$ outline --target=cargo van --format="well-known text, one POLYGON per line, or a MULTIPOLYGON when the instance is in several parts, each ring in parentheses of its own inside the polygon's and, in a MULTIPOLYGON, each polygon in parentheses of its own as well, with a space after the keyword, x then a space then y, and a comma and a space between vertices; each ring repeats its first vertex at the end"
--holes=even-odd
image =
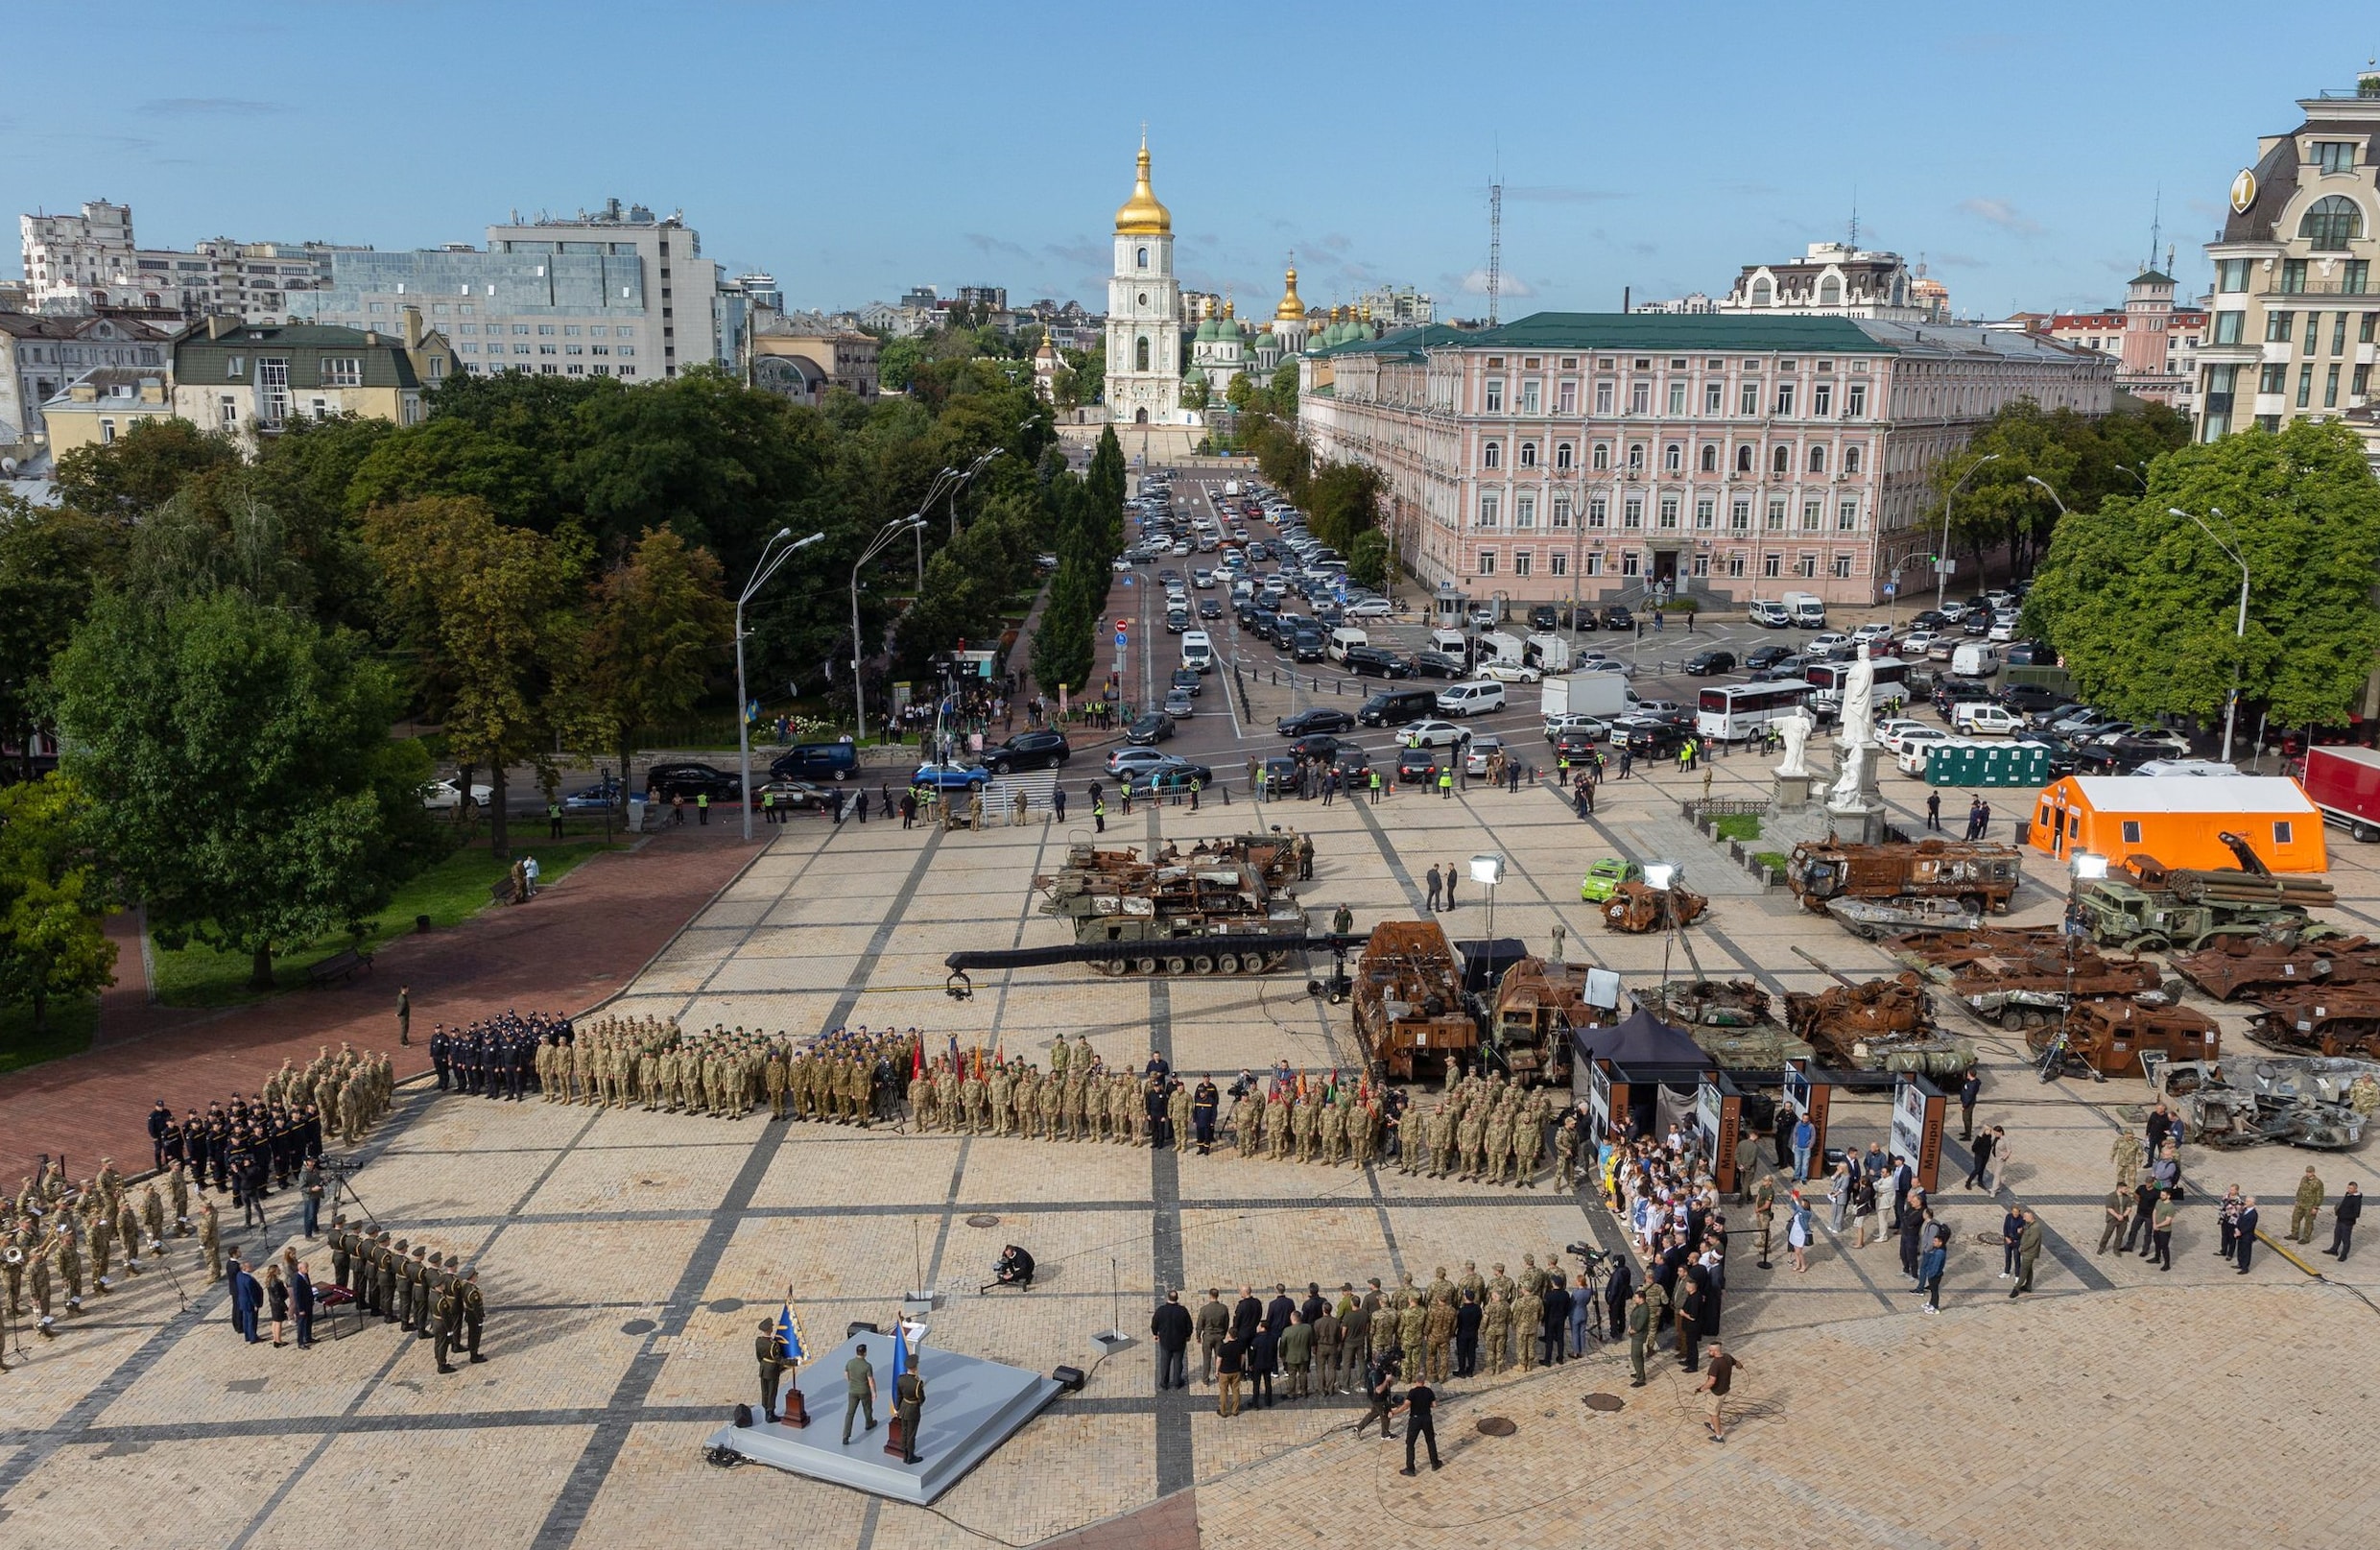
POLYGON ((1956 676, 1969 678, 1987 678, 1997 672, 2001 665, 1997 649, 1987 643, 1961 644, 1954 650, 1951 662, 1951 673, 1956 676))
POLYGON ((1369 645, 1367 632, 1356 628, 1343 627, 1330 631, 1325 653, 1331 660, 1345 665, 1348 650, 1369 645))
POLYGON ((1181 650, 1182 665, 1202 674, 1213 670, 1215 662, 1211 639, 1204 631, 1188 631, 1182 635, 1181 650))
POLYGON ((1523 665, 1535 666, 1549 674, 1566 673, 1571 668, 1571 651, 1567 642, 1558 634, 1540 632, 1530 634, 1524 642, 1523 665))
POLYGON ((850 742, 800 743, 774 761, 770 767, 771 778, 781 780, 844 781, 852 778, 859 769, 855 746, 850 742))
POLYGON ((1791 615, 1796 627, 1823 629, 1827 621, 1822 601, 1814 594, 1800 591, 1787 591, 1780 600, 1791 615))
POLYGON ((1792 613, 1783 603, 1775 600, 1754 600, 1749 607, 1749 618, 1751 623, 1765 628, 1781 629, 1790 627, 1793 622, 1792 613))
POLYGON ((1355 714, 1359 724, 1373 727, 1386 727, 1401 725, 1434 716, 1439 712, 1439 696, 1437 690, 1425 689, 1386 689, 1369 697, 1355 714))
POLYGON ((1431 631, 1429 648, 1467 661, 1471 658, 1471 637, 1461 632, 1441 628, 1431 631))
POLYGON ((1505 685, 1499 681, 1488 680, 1453 684, 1439 692, 1436 697, 1439 710, 1447 716, 1467 717, 1501 710, 1506 703, 1505 685))

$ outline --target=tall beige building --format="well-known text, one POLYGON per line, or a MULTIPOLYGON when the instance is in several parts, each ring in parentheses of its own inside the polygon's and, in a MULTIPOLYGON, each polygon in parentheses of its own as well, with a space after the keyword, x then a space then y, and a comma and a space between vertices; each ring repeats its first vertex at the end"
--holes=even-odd
POLYGON ((2297 102, 2301 123, 2288 133, 2259 137, 2255 159, 2233 179, 2222 235, 2205 247, 2216 275, 2208 329, 2198 349, 2200 439, 2208 441, 2255 422, 2275 430, 2291 419, 2344 417, 2357 425, 2379 457, 2380 432, 2368 396, 2380 325, 2380 291, 2369 269, 2380 243, 2380 72, 2366 71, 2353 91, 2322 94, 2297 102))

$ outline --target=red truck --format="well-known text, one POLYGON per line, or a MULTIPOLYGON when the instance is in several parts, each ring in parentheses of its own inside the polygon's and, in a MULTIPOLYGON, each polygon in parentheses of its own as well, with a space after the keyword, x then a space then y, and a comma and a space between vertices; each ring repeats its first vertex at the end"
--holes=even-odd
POLYGON ((2329 746, 2318 745, 2306 750, 2300 783, 2308 799, 2329 819, 2344 824, 2357 842, 2380 843, 2380 751, 2353 745, 2329 746))

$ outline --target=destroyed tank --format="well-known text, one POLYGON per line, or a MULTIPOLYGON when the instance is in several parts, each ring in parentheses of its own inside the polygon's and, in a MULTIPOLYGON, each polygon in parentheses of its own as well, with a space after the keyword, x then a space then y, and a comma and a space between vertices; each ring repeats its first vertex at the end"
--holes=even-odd
POLYGON ((1568 1084, 1571 1030, 1609 1019, 1610 1014, 1586 1000, 1588 966, 1528 956, 1508 967, 1498 985, 1488 1027, 1490 1058, 1514 1081, 1568 1084))
POLYGON ((1631 934, 1647 934, 1673 922, 1681 926, 1693 922, 1708 910, 1708 898, 1674 884, 1669 890, 1656 890, 1643 882, 1625 882, 1599 908, 1606 929, 1631 934))
POLYGON ((1384 921, 1372 930, 1358 963, 1350 991, 1355 1032, 1375 1076, 1404 1080, 1445 1072, 1455 1063, 1468 1061, 1480 1045, 1480 1027, 1464 990, 1462 970, 1442 928, 1435 921, 1384 921))
POLYGON ((1110 976, 1256 973, 1283 967, 1308 932, 1309 915, 1281 886, 1295 870, 1286 843, 1265 836, 1202 841, 1185 851, 1170 844, 1148 861, 1135 848, 1101 849, 1086 844, 1072 846, 1060 870, 1033 880, 1043 895, 1041 913, 1071 920, 1078 944, 1136 943, 1145 952, 1092 963, 1093 971, 1110 976), (1278 939, 1287 944, 1274 949, 1251 939, 1278 939))
POLYGON ((2021 857, 2016 847, 1989 842, 1955 842, 1943 840, 1863 845, 1829 840, 1796 845, 1786 870, 1787 884, 1805 909, 1821 913, 1836 899, 1862 900, 1888 906, 1908 906, 1921 900, 1953 900, 1966 916, 2005 913, 2021 878, 2021 857))
POLYGON ((2017 930, 1995 929, 1904 936, 1887 943, 1887 951, 1899 962, 1955 994, 1978 1014, 2009 1027, 2030 1028, 2055 1021, 2067 1003, 2069 989, 2077 1001, 2160 989, 2157 965, 2140 958, 2112 958, 2052 928, 2017 930))
POLYGON ((1773 1081, 1789 1059, 1815 1060, 1813 1046, 1792 1036, 1774 1019, 1771 996, 1751 980, 1676 979, 1633 994, 1639 1007, 1682 1029, 1721 1069, 1773 1081))
POLYGON ((2247 1034, 2252 1041, 2271 1049, 2333 1057, 2380 1058, 2380 985, 2315 986, 2259 993, 2260 1009, 2250 1020, 2247 1034))
POLYGON ((2153 1056, 2148 1062, 2153 1091, 2175 1107, 2191 1138, 2199 1144, 2230 1150, 2273 1141, 2316 1150, 2342 1150, 2355 1145, 2380 1104, 2380 1066, 2361 1060, 2313 1057, 2164 1062, 2153 1056))
POLYGON ((2331 939, 2315 945, 2289 932, 2278 939, 2234 935, 2218 937, 2197 952, 2173 952, 2169 961, 2183 980, 2218 1000, 2257 999, 2308 987, 2380 986, 2380 948, 2362 936, 2331 939))
POLYGON ((1838 1068, 1916 1073, 1938 1080, 1960 1078, 1976 1063, 1976 1052, 1970 1043, 1941 1031, 1934 1022, 1932 999, 1915 971, 1857 983, 1829 969, 1838 984, 1818 992, 1789 992, 1786 997, 1788 1031, 1810 1046, 1821 1063, 1838 1068))
POLYGON ((2145 1073, 2141 1057, 2152 1053, 2168 1061, 2212 1060, 2220 1057, 2220 1029, 2213 1019, 2158 992, 2133 997, 2116 997, 2078 1003, 2061 1020, 2027 1030, 2028 1047, 2038 1061, 2062 1038, 2060 1064, 2105 1078, 2145 1073))

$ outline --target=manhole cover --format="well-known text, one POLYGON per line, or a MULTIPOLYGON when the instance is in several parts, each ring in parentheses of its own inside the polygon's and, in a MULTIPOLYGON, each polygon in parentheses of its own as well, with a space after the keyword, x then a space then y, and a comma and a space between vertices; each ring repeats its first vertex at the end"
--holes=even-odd
POLYGON ((1476 1423, 1476 1430, 1481 1434, 1493 1437, 1505 1437, 1513 1435, 1517 1429, 1516 1423, 1508 1418, 1491 1416, 1480 1419, 1476 1423))
POLYGON ((1583 1397, 1583 1403, 1589 1409, 1601 1412, 1616 1412, 1624 1409, 1624 1402, 1621 1396, 1606 1393, 1589 1393, 1583 1397))
POLYGON ((988 1228, 998 1226, 1002 1219, 996 1215, 980 1213, 968 1216, 965 1220, 967 1226, 978 1228, 988 1228))
POLYGON ((728 1314, 742 1309, 746 1304, 743 1299, 731 1298, 724 1298, 711 1302, 707 1305, 708 1311, 718 1314, 728 1314))
POLYGON ((621 1333, 631 1336, 640 1336, 651 1332, 657 1326, 654 1320, 638 1318, 628 1321, 621 1326, 621 1333))

